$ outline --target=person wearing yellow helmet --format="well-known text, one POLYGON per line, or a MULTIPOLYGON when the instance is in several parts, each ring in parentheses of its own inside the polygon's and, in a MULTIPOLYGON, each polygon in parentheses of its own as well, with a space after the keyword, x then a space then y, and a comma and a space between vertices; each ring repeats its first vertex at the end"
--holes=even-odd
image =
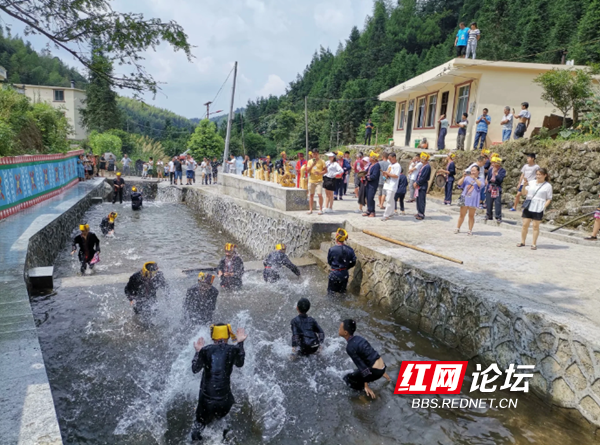
POLYGON ((301 275, 299 270, 290 260, 286 253, 286 245, 282 243, 276 245, 275 251, 271 252, 263 262, 264 267, 263 274, 264 281, 270 283, 277 282, 280 278, 279 270, 283 267, 286 267, 294 273, 298 278, 301 275))
POLYGON ((285 166, 288 162, 286 154, 284 150, 280 155, 282 155, 280 159, 276 161, 275 166, 276 171, 281 175, 285 174, 285 166))
POLYGON ((89 224, 85 223, 78 226, 81 233, 76 236, 73 241, 71 255, 72 255, 77 251, 77 247, 79 247, 78 257, 81 265, 79 270, 83 276, 88 265, 91 271, 95 263, 99 261, 99 256, 96 255, 100 253, 100 242, 95 233, 91 232, 89 224))
POLYGON ((214 344, 205 345, 205 340, 201 337, 193 344, 196 352, 192 361, 192 372, 196 374, 203 371, 195 420, 191 433, 191 440, 196 441, 202 440, 202 433, 206 426, 215 420, 225 417, 229 412, 235 402, 231 389, 231 376, 234 366, 240 368, 244 366, 245 360, 244 340, 248 337, 243 328, 238 328, 235 335, 232 330, 231 325, 219 323, 210 326, 211 337, 214 344), (227 344, 230 338, 238 343, 234 345, 227 344))
POLYGON ((184 315, 187 322, 193 324, 206 323, 212 321, 213 313, 216 307, 217 299, 219 292, 213 285, 215 277, 214 274, 199 272, 197 284, 191 287, 187 291, 184 303, 184 315))
POLYGON ((498 225, 502 224, 502 210, 501 206, 502 190, 502 185, 503 181, 506 176, 506 171, 502 166, 502 160, 498 155, 491 158, 491 167, 487 175, 486 205, 487 213, 487 220, 492 220, 492 212, 495 205, 495 217, 498 225))
POLYGON ((104 236, 108 235, 112 235, 114 234, 115 226, 114 224, 116 219, 118 215, 116 212, 110 212, 109 215, 102 220, 100 225, 101 231, 104 236))
POLYGON ((123 178, 121 177, 121 173, 117 172, 117 176, 113 181, 113 199, 112 203, 115 204, 118 196, 121 205, 123 201, 123 190, 125 186, 125 182, 123 178))
POLYGON ((227 289, 238 289, 242 287, 242 278, 244 271, 244 264, 242 258, 237 253, 235 244, 230 243, 225 244, 225 257, 220 261, 216 270, 221 282, 221 287, 227 289))
POLYGON ((142 207, 143 203, 143 196, 141 192, 134 185, 131 189, 131 198, 132 210, 138 210, 142 207))
POLYGON ((163 274, 159 269, 158 264, 152 260, 144 264, 141 270, 133 274, 130 278, 124 290, 126 296, 129 300, 135 314, 140 316, 143 320, 147 321, 154 311, 154 307, 157 300, 157 291, 162 288, 167 288, 168 286, 163 274))
POLYGON ((328 293, 345 293, 349 277, 349 269, 353 268, 356 264, 357 259, 354 250, 345 244, 348 238, 348 234, 346 230, 338 228, 335 237, 335 245, 328 250, 327 261, 331 269, 328 282, 328 293))
POLYGON ((423 220, 425 217, 426 199, 431 171, 431 167, 429 164, 430 155, 423 152, 420 156, 420 161, 422 165, 416 178, 414 187, 415 189, 417 213, 414 217, 418 220, 423 220))

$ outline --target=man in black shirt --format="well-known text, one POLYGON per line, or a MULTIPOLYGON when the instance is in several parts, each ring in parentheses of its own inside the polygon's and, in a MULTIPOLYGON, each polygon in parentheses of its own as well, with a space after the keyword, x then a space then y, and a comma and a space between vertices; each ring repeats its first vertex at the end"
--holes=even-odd
POLYGON ((221 163, 219 162, 218 161, 216 157, 215 157, 210 165, 211 165, 213 179, 213 183, 216 184, 217 182, 218 168, 221 163))
POLYGON ((391 380, 386 371, 386 366, 377 351, 373 349, 369 342, 362 337, 354 335, 356 328, 356 322, 350 319, 346 319, 340 324, 339 331, 339 335, 347 341, 346 351, 358 369, 355 371, 344 376, 344 380, 347 385, 352 388, 360 391, 364 390, 368 396, 374 399, 375 395, 368 385, 368 382, 372 382, 384 377, 389 381, 391 380))
POLYGON ((110 214, 101 221, 100 227, 103 235, 105 236, 109 234, 114 234, 115 226, 114 224, 116 219, 118 215, 116 212, 111 212, 110 214))
POLYGON ((175 186, 177 183, 177 179, 179 179, 180 185, 183 185, 182 180, 182 165, 179 159, 178 158, 174 158, 175 176, 175 186))
POLYGON ((244 271, 244 265, 243 261, 236 251, 236 246, 228 242, 225 247, 225 257, 220 262, 217 268, 217 272, 221 280, 221 287, 228 289, 238 289, 242 287, 242 278, 244 271))
POLYGON ((371 141, 372 131, 374 128, 374 124, 373 124, 371 119, 369 119, 368 122, 365 127, 365 140, 364 145, 370 145, 371 141))
POLYGON ((307 313, 310 308, 310 301, 305 298, 301 298, 298 302, 296 308, 299 314, 291 322, 293 354, 303 356, 310 355, 318 351, 320 346, 324 340, 324 332, 315 320, 311 317, 307 316, 307 313))
POLYGON ((327 260, 331 270, 328 283, 328 293, 345 293, 349 277, 349 269, 353 268, 356 264, 356 256, 354 250, 350 247, 344 244, 348 238, 348 234, 346 230, 339 228, 336 233, 336 245, 329 249, 327 260))
POLYGON ((157 290, 161 288, 166 288, 167 284, 163 274, 159 270, 158 266, 156 262, 146 262, 141 270, 133 274, 130 278, 125 288, 125 294, 130 302, 135 314, 138 314, 144 318, 149 317, 152 313, 155 304, 157 300, 157 290))
POLYGON ((186 320, 194 324, 206 323, 211 321, 213 313, 216 307, 217 298, 219 293, 217 289, 212 285, 215 277, 214 275, 200 272, 198 276, 198 283, 187 290, 186 298, 184 304, 184 313, 186 320))
POLYGON ((142 193, 138 191, 137 187, 133 186, 131 189, 131 198, 132 210, 139 210, 142 206, 143 202, 143 198, 142 193))
POLYGON ((81 233, 74 238, 73 242, 71 256, 77 251, 77 247, 79 247, 79 251, 78 255, 81 266, 80 268, 81 274, 84 274, 88 265, 92 270, 95 263, 91 263, 94 258, 95 254, 100 252, 99 240, 95 233, 91 232, 88 223, 79 226, 81 233))
POLYGON ((112 203, 115 204, 118 196, 121 205, 123 201, 123 190, 125 185, 125 181, 124 180, 121 176, 121 172, 117 172, 116 177, 113 181, 113 199, 112 203))
POLYGON ((196 352, 192 362, 192 371, 195 375, 204 369, 200 387, 199 398, 196 414, 196 421, 192 430, 191 438, 195 441, 203 440, 201 434, 205 427, 212 421, 226 416, 235 402, 230 385, 230 377, 234 366, 239 368, 243 367, 245 360, 245 354, 243 343, 247 336, 243 328, 238 328, 237 335, 234 335, 229 324, 217 324, 211 326, 211 336, 214 344, 206 346, 202 336, 193 344, 196 352), (229 338, 237 341, 237 345, 228 345, 229 338))
POLYGON ((272 283, 277 282, 280 278, 279 269, 284 266, 291 270, 296 276, 300 277, 300 271, 291 261, 285 252, 287 247, 282 243, 276 245, 276 250, 270 253, 263 262, 265 268, 263 271, 263 277, 266 282, 272 283))

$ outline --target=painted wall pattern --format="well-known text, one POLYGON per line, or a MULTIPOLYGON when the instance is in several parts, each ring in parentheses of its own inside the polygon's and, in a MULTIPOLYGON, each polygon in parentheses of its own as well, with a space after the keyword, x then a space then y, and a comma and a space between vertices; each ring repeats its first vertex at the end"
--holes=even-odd
POLYGON ((57 195, 69 187, 74 185, 78 182, 77 163, 77 157, 84 152, 80 150, 62 154, 9 157, 0 158, 0 220, 19 211, 57 195))

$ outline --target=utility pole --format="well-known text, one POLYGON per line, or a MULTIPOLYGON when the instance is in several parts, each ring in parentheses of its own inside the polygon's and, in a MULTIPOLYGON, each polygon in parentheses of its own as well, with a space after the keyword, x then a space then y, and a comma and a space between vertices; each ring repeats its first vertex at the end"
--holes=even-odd
POLYGON ((339 147, 339 138, 340 134, 339 125, 339 121, 337 124, 337 137, 336 148, 339 147))
POLYGON ((237 71, 237 60, 234 65, 234 74, 233 81, 232 94, 229 113, 225 144, 224 158, 223 162, 224 166, 227 161, 229 149, 231 133, 231 129, 233 118, 234 103, 236 83, 237 71))
POLYGON ((213 103, 210 101, 204 104, 207 108, 206 117, 208 120, 210 117, 210 105, 213 103))
POLYGON ((305 158, 308 162, 309 141, 308 130, 308 119, 307 100, 307 96, 305 96, 305 123, 306 149, 305 158))
POLYGON ((333 150, 332 149, 332 145, 333 131, 334 124, 332 121, 331 125, 330 138, 330 149, 329 151, 333 150))

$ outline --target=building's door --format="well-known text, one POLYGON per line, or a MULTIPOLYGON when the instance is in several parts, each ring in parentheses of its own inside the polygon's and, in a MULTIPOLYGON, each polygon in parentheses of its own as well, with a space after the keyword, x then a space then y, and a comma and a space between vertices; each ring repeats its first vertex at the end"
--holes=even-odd
MULTIPOLYGON (((449 92, 448 91, 442 93, 441 101, 440 114, 439 116, 441 117, 441 115, 446 115, 447 120, 448 119, 447 112, 449 97, 449 92)), ((438 125, 437 133, 438 139, 441 128, 441 125, 438 125)), ((451 119, 451 115, 449 120, 452 125, 451 119)))
POLYGON ((405 146, 410 146, 412 129, 413 125, 413 120, 415 100, 413 98, 411 101, 410 99, 408 106, 406 123, 406 127, 405 146))

